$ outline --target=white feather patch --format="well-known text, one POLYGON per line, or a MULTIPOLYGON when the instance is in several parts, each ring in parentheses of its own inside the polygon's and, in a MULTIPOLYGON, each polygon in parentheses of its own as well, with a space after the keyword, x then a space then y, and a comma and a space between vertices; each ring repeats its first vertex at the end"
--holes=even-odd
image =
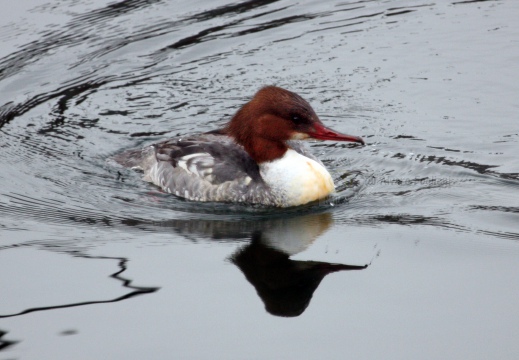
POLYGON ((283 206, 295 206, 304 204, 313 201, 324 198, 335 190, 334 184, 330 174, 322 165, 315 161, 302 155, 289 148, 283 157, 273 161, 260 164, 260 171, 263 178, 273 191, 274 191, 287 202, 283 206))

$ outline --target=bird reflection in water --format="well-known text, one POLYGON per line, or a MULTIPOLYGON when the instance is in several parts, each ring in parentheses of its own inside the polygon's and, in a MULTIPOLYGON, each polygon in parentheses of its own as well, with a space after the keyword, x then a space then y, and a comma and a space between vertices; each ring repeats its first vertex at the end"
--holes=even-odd
POLYGON ((308 306, 315 291, 325 276, 333 272, 365 269, 369 265, 351 265, 312 261, 292 260, 290 257, 303 251, 328 230, 333 224, 333 219, 330 213, 302 215, 275 215, 271 214, 267 217, 249 218, 234 220, 194 219, 187 220, 175 219, 160 223, 160 228, 173 228, 179 234, 190 239, 208 238, 222 242, 250 239, 247 245, 243 246, 230 256, 229 260, 239 268, 254 287, 269 313, 277 316, 292 317, 301 315, 308 306))
POLYGON ((269 313, 276 316, 293 317, 301 315, 308 306, 315 291, 324 277, 330 273, 348 270, 363 270, 369 265, 351 265, 312 261, 291 260, 290 257, 306 249, 312 242, 326 231, 333 222, 331 215, 326 213, 324 214, 310 215, 296 218, 282 219, 264 223, 265 228, 253 231, 251 243, 241 248, 230 257, 231 262, 238 266, 250 283, 254 286, 266 309, 269 313))

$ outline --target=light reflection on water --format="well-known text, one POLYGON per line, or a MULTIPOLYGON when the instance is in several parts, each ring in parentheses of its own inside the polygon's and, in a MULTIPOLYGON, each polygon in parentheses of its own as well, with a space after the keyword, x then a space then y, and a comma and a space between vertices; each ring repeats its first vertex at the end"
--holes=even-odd
POLYGON ((310 2, 260 1, 195 3, 150 1, 47 3, 35 0, 7 9, 0 17, 1 56, 0 61, 0 255, 13 260, 3 263, 10 282, 1 283, 2 295, 0 315, 16 315, 0 319, 0 350, 13 357, 67 358, 80 347, 86 359, 113 353, 115 341, 91 350, 83 333, 113 334, 135 340, 124 357, 162 357, 176 345, 185 348, 184 357, 211 357, 190 344, 187 334, 197 341, 207 340, 227 358, 243 358, 244 349, 254 349, 262 359, 290 348, 296 358, 341 357, 346 352, 365 358, 439 357, 448 354, 463 358, 507 357, 507 350, 516 350, 518 315, 509 301, 519 292, 511 275, 517 271, 519 165, 516 154, 519 130, 515 120, 518 79, 517 47, 512 45, 519 34, 512 15, 519 10, 514 2, 489 1, 440 3, 408 2, 310 2), (273 83, 299 93, 308 100, 325 123, 342 132, 360 135, 368 142, 364 148, 329 142, 311 142, 312 150, 330 170, 339 190, 331 199, 295 209, 280 210, 188 202, 159 192, 133 172, 116 167, 105 160, 119 151, 152 143, 167 137, 211 130, 222 125, 260 86, 273 83), (114 267, 103 272, 114 292, 95 287, 97 259, 104 259, 114 267), (53 283, 52 265, 78 279, 76 285, 53 283), (40 249, 76 259, 76 263, 58 260, 47 261, 40 249), (479 337, 476 324, 493 330, 494 344, 479 337), (155 328, 152 349, 136 341, 155 328), (208 331, 217 319, 227 325, 216 335, 208 331), (41 289, 25 272, 43 274, 41 289), (57 343, 52 334, 69 334, 67 344, 57 343), (50 323, 63 325, 53 332, 40 330, 50 323), (252 332, 267 342, 253 342, 245 335, 252 332), (15 286, 25 289, 23 300, 15 298, 15 286), (93 329, 98 318, 104 319, 103 331, 93 329), (174 327, 178 322, 193 324, 182 331, 174 327), (21 249, 38 249, 25 258, 21 249), (76 304, 64 313, 58 307, 76 304), (302 334, 312 334, 313 342, 306 341, 302 334), (296 318, 272 317, 268 313, 296 318), (136 314, 150 312, 146 319, 136 314), (40 294, 51 296, 45 303, 40 294), (345 321, 352 331, 344 332, 345 321))

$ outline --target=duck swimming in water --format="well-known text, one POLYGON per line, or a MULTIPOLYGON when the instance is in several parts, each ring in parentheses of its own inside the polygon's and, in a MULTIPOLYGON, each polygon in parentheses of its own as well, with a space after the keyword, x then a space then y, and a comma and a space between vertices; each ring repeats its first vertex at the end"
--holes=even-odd
POLYGON ((308 102, 293 92, 274 86, 266 86, 259 90, 249 102, 242 106, 223 128, 198 135, 184 136, 166 140, 138 150, 129 150, 113 157, 121 165, 144 171, 144 180, 154 183, 167 192, 189 200, 207 202, 224 202, 254 204, 281 207, 297 206, 328 197, 335 189, 332 178, 320 160, 313 156, 300 140, 311 138, 325 140, 354 142, 364 144, 363 138, 339 133, 324 126, 308 102))

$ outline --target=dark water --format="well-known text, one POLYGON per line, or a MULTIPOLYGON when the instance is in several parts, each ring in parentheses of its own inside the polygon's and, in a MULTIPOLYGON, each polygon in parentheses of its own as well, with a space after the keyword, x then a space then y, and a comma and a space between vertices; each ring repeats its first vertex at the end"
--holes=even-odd
POLYGON ((269 359, 361 358, 366 359, 516 359, 519 352, 519 260, 519 101, 519 3, 512 1, 349 1, 131 1, 30 1, 11 5, 0 14, 0 279, 0 359, 269 359), (159 192, 135 173, 118 168, 105 160, 116 152, 171 136, 211 130, 225 122, 261 85, 279 85, 305 96, 326 124, 339 131, 363 136, 369 145, 362 147, 319 141, 310 145, 330 170, 339 190, 332 199, 296 209, 277 211, 236 206, 191 203, 159 192))

